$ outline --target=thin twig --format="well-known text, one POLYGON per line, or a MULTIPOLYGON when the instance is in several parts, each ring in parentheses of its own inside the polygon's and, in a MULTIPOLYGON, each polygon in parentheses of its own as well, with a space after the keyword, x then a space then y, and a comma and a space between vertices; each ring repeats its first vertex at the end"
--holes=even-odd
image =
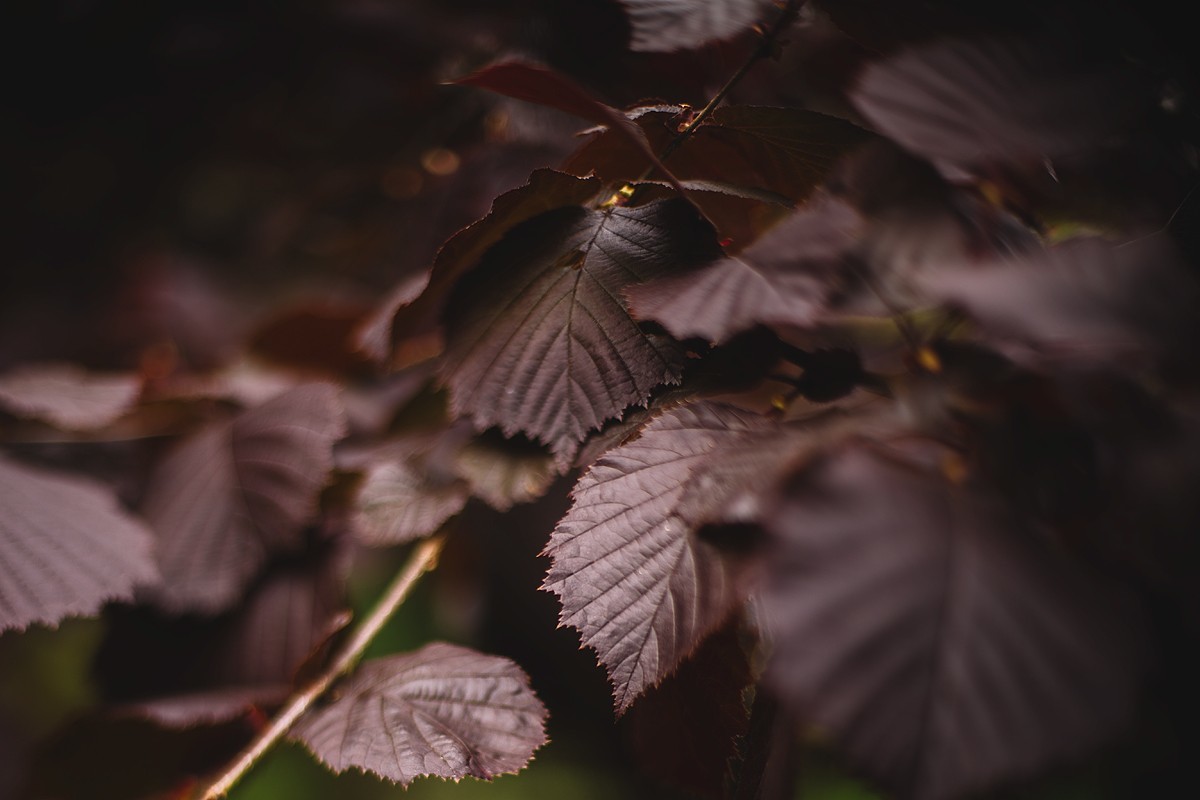
POLYGON ((710 116, 729 93, 757 62, 772 55, 775 49, 775 44, 779 36, 796 18, 805 0, 787 0, 781 12, 771 27, 765 30, 758 45, 749 57, 712 98, 668 144, 660 155, 660 161, 664 161, 710 116))
POLYGON ((444 542, 440 535, 419 544, 378 602, 362 620, 327 668, 320 675, 294 696, 269 724, 216 779, 211 782, 199 796, 203 800, 216 800, 226 795, 233 787, 292 726, 337 680, 352 669, 389 619, 404 601, 420 577, 435 567, 444 542))

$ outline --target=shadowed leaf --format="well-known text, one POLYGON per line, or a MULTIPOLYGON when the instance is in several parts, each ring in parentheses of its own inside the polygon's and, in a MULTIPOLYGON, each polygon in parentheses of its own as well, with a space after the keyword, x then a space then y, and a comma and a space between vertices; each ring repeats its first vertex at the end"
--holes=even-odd
POLYGON ((23 465, 0 457, 0 630, 25 627, 32 623, 55 624, 66 616, 95 614, 106 600, 131 599, 135 586, 155 581, 157 574, 151 553, 153 537, 143 522, 120 508, 115 496, 105 487, 82 478, 23 465))
POLYGON ((392 366, 399 368, 428 358, 440 351, 439 317, 456 282, 466 273, 475 267, 486 252, 516 226, 543 213, 563 206, 588 203, 602 188, 599 180, 581 179, 545 168, 532 173, 527 184, 496 197, 487 216, 456 233, 439 250, 431 271, 422 279, 409 278, 396 288, 379 310, 357 330, 355 343, 371 355, 382 359, 394 345, 396 349, 391 354, 392 366))
MULTIPOLYGON (((766 442, 779 435, 773 422, 718 405, 699 404, 670 411, 652 422, 637 439, 604 455, 585 473, 573 491, 574 503, 554 532, 545 550, 553 561, 543 587, 559 596, 561 603, 560 623, 579 629, 583 643, 595 650, 613 685, 616 710, 622 714, 642 692, 661 681, 742 602, 747 589, 748 565, 695 534, 701 512, 686 520, 679 511, 693 485, 703 480, 706 467, 728 450, 766 449, 766 442)), ((718 510, 743 484, 732 480, 704 484, 708 502, 694 512, 718 510)))
POLYGON ((423 469, 420 462, 397 460, 371 465, 355 502, 354 527, 357 539, 370 546, 387 546, 406 542, 431 535, 448 519, 461 511, 471 494, 470 487, 456 476, 423 469))
POLYGON ((522 769, 545 740, 546 710, 533 692, 522 669, 506 659, 443 643, 433 643, 415 652, 367 661, 341 686, 338 698, 323 708, 312 710, 300 719, 290 734, 338 773, 356 767, 405 785, 420 776, 435 776, 457 780, 468 776, 486 780, 522 769))
MULTIPOLYGON (((818 187, 841 157, 863 143, 874 138, 872 134, 843 119, 803 109, 756 106, 724 106, 716 110, 670 157, 671 169, 682 182, 702 181, 712 185, 734 186, 769 192, 796 202, 804 200, 818 187)), ((644 171, 645 162, 624 140, 605 130, 597 134, 570 157, 563 169, 578 175, 593 173, 607 181, 634 181, 644 171)), ((635 120, 656 148, 665 147, 677 134, 682 118, 670 111, 656 110, 640 114, 635 120)))
POLYGON ((689 271, 719 254, 711 229, 682 201, 668 201, 635 208, 613 208, 603 211, 570 206, 546 214, 512 231, 465 281, 450 306, 446 321, 449 337, 443 369, 455 414, 469 414, 480 427, 498 426, 509 437, 519 432, 548 444, 561 462, 568 462, 576 445, 587 433, 631 404, 644 403, 655 386, 679 380, 684 353, 672 339, 643 331, 630 316, 620 295, 631 283, 689 271))
POLYGON ((42 420, 66 430, 92 430, 101 428, 116 420, 136 403, 141 390, 141 381, 136 375, 119 373, 109 374, 92 373, 70 364, 31 364, 16 368, 0 376, 0 407, 18 416, 42 420))
POLYGON ((851 449, 804 468, 791 479, 768 526, 776 542, 764 604, 774 630, 774 650, 767 676, 803 723, 828 732, 848 759, 905 798, 957 798, 1002 782, 1030 777, 1052 762, 1082 755, 1120 732, 1134 709, 1144 657, 1140 621, 1118 590, 1051 547, 1048 538, 1020 523, 1007 507, 980 492, 860 449, 851 449))
POLYGON ((160 463, 147 489, 141 510, 158 534, 158 558, 165 582, 150 594, 165 610, 215 612, 232 605, 269 553, 296 549, 301 529, 316 510, 317 497, 332 467, 332 445, 342 434, 345 422, 336 390, 329 384, 311 384, 294 388, 227 422, 213 424, 184 441, 160 463))
POLYGON ((646 770, 700 797, 722 798, 729 775, 729 761, 736 754, 738 737, 745 735, 749 727, 749 709, 743 697, 744 690, 753 683, 754 677, 736 622, 726 626, 704 641, 693 656, 682 663, 678 670, 640 700, 628 716, 633 743, 646 770))

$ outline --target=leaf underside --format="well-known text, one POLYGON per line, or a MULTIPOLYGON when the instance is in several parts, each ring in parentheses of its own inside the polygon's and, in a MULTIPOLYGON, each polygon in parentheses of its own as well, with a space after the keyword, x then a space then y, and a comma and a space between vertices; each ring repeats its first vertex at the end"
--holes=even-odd
POLYGON ((533 692, 523 671, 511 661, 443 643, 433 643, 415 652, 367 661, 341 686, 338 699, 303 716, 289 733, 337 773, 356 767, 405 785, 420 776, 434 776, 457 780, 467 776, 486 780, 522 769, 545 740, 546 710, 533 692))
POLYGON ((67 616, 95 614, 106 600, 131 599, 135 586, 153 582, 158 577, 152 556, 153 536, 143 522, 122 510, 112 492, 91 480, 23 465, 0 457, 0 631, 36 623, 55 624, 67 616))

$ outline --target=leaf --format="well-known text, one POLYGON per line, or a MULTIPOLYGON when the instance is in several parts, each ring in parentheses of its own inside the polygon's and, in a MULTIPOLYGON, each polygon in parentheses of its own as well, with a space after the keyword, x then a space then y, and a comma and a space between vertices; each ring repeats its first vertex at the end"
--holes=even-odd
POLYGON ((428 775, 457 780, 468 776, 486 780, 522 769, 545 740, 546 709, 533 692, 524 673, 513 662, 444 643, 432 643, 415 652, 367 661, 341 686, 337 700, 303 715, 289 735, 307 746, 321 760, 336 772, 358 767, 407 786, 414 778, 428 775))
POLYGON ((988 334, 1026 348, 1025 359, 1060 361, 1065 358, 1080 364, 1087 362, 1103 365, 1122 363, 1134 368, 1171 361, 1189 364, 1200 332, 1195 321, 1195 310, 1200 302, 1200 285, 1165 237, 1153 236, 1120 246, 1095 237, 1076 239, 1020 259, 996 260, 967 270, 949 265, 925 275, 921 285, 927 295, 957 307, 972 315, 988 334))
POLYGON ((678 671, 644 696, 628 715, 634 750, 646 771, 687 790, 698 797, 722 798, 730 770, 729 761, 736 754, 738 737, 745 735, 749 728, 749 710, 742 694, 754 681, 751 665, 739 636, 739 626, 735 621, 707 638, 692 657, 682 663, 678 671))
MULTIPOLYGON (((744 599, 748 574, 744 560, 730 557, 718 547, 696 535, 700 513, 686 520, 679 513, 691 487, 703 480, 705 469, 729 449, 762 449, 765 441, 779 435, 772 422, 718 405, 698 404, 670 411, 649 424, 639 438, 604 455, 582 477, 573 491, 573 505, 554 531, 544 553, 553 559, 543 587, 559 596, 562 606, 559 623, 579 629, 583 644, 594 649, 609 673, 618 715, 627 710, 637 696, 669 675, 744 599)), ((704 483, 700 493, 708 493, 712 508, 720 508, 739 487, 736 481, 704 483)))
POLYGON ((215 612, 231 606, 270 553, 297 549, 301 529, 316 510, 318 496, 332 467, 332 444, 342 435, 345 423, 336 389, 330 384, 310 384, 291 389, 230 421, 213 424, 185 440, 159 464, 148 485, 141 510, 158 534, 158 558, 165 582, 150 594, 154 601, 169 611, 215 612))
POLYGON ((506 439, 499 436, 490 436, 486 432, 463 445, 457 459, 457 472, 469 483, 472 493, 499 511, 506 511, 516 504, 529 502, 543 495, 558 474, 553 459, 543 448, 523 439, 506 439))
POLYGON ((434 534, 446 520, 462 510, 471 494, 468 484, 454 475, 441 474, 424 470, 419 462, 397 460, 374 464, 368 470, 354 506, 354 529, 358 539, 369 546, 388 546, 407 542, 434 534))
POLYGON ((619 0, 627 13, 632 29, 631 49, 635 51, 666 51, 694 48, 711 41, 729 38, 754 26, 773 5, 772 0, 714 0, 698 4, 689 0, 619 0))
POLYGON ((606 127, 638 151, 645 162, 654 166, 683 195, 685 190, 662 162, 641 128, 620 111, 597 100, 586 90, 568 78, 545 66, 516 60, 508 60, 488 66, 473 74, 453 82, 482 88, 511 97, 561 110, 606 127))
POLYGON ((583 204, 595 198, 602 188, 599 180, 578 178, 543 168, 532 173, 527 184, 496 197, 488 215, 452 236, 439 250, 429 275, 421 282, 408 279, 396 288, 374 317, 359 329, 357 343, 371 353, 382 353, 394 343, 398 345, 392 356, 392 367, 397 368, 428 358, 440 350, 439 319, 451 291, 462 276, 475 267, 483 256, 513 228, 543 213, 563 206, 583 204), (436 346, 429 339, 438 339, 436 346))
POLYGON ((137 375, 126 373, 92 373, 74 365, 62 363, 25 364, 0 375, 0 407, 18 416, 42 420, 63 429, 85 431, 102 428, 118 419, 135 404, 141 391, 141 381, 137 375))
POLYGON ((666 278, 632 287, 625 292, 635 316, 661 322, 676 337, 702 336, 717 343, 758 324, 780 324, 807 327, 818 322, 830 299, 842 291, 846 282, 843 259, 856 242, 863 220, 851 207, 835 200, 811 205, 777 225, 740 255, 722 260, 693 275, 666 278))
POLYGON ((966 167, 1004 164, 1041 166, 1045 159, 1086 154, 1099 148, 1126 127, 1138 111, 1148 108, 1150 98, 1116 62, 1106 63, 1090 58, 1068 33, 1058 30, 1051 34, 1024 37, 953 39, 913 48, 867 67, 850 97, 855 106, 880 131, 913 152, 931 160, 966 167))
POLYGON ((460 288, 448 310, 446 325, 449 335, 442 373, 451 391, 452 412, 470 415, 479 427, 499 426, 508 437, 520 432, 548 444, 561 463, 569 460, 575 446, 590 431, 631 404, 644 403, 654 387, 680 379, 683 353, 674 340, 639 329, 620 299, 624 288, 637 281, 685 272, 714 258, 719 253, 710 229, 684 202, 676 200, 634 208, 614 207, 604 211, 569 206, 543 215, 515 229, 491 251, 460 288))
POLYGON ((1028 778, 1052 763, 1091 751, 1121 731, 1135 707, 1145 655, 1142 623, 1119 588, 1092 574, 982 491, 949 483, 938 475, 854 447, 812 464, 792 477, 767 525, 775 543, 763 602, 776 642, 766 676, 803 723, 828 733, 850 761, 903 797, 939 799, 961 797, 1002 782, 1028 778))
POLYGON ((158 579, 151 552, 153 537, 142 521, 121 509, 113 493, 97 483, 75 476, 39 469, 0 457, 0 630, 25 627, 33 623, 55 624, 67 616, 95 614, 106 600, 131 600, 134 588, 158 579))
MULTIPOLYGON (((843 119, 804 109, 757 106, 723 106, 715 111, 671 156, 671 168, 681 181, 701 181, 769 192, 799 202, 807 198, 823 181, 842 156, 875 137, 871 133, 843 119)), ((593 173, 606 181, 635 181, 644 169, 644 160, 621 138, 603 131, 581 147, 563 166, 566 171, 582 175, 593 173)), ((676 136, 683 118, 668 111, 654 111, 640 114, 635 120, 655 148, 663 148, 676 136)))

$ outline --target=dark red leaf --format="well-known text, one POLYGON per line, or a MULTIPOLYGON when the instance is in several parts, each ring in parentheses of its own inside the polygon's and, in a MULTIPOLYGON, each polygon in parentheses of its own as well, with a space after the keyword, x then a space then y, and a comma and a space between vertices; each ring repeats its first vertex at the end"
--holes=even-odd
POLYGON ((506 659, 443 643, 433 643, 415 652, 367 661, 340 688, 338 697, 327 706, 310 711, 300 719, 290 734, 338 773, 356 767, 405 785, 420 776, 435 776, 457 780, 468 776, 487 780, 522 769, 545 740, 546 710, 533 692, 522 669, 506 659))
POLYGON ((472 493, 469 485, 455 475, 426 469, 422 458, 388 460, 369 466, 355 502, 354 515, 354 528, 357 539, 370 546, 385 546, 403 543, 434 534, 446 520, 460 512, 472 493))
POLYGON ((672 173, 665 167, 641 128, 620 111, 597 100, 586 90, 568 78, 545 66, 519 61, 511 60, 491 65, 473 74, 454 81, 459 84, 474 86, 529 102, 547 106, 575 115, 611 130, 639 152, 646 165, 653 165, 683 195, 684 190, 672 173))
POLYGON ((1132 717, 1146 655, 1140 618, 1119 588, 1082 567, 985 493, 856 447, 813 463, 792 477, 768 526, 776 542, 764 604, 776 642, 767 675, 803 724, 827 731, 848 758, 869 774, 907 798, 957 798, 999 783, 1029 777, 1053 762, 1082 755, 1114 737, 1132 717))
POLYGON ((332 445, 343 433, 345 422, 335 387, 327 384, 309 384, 290 390, 228 422, 213 424, 184 441, 159 464, 146 491, 141 510, 158 533, 158 559, 165 581, 152 594, 154 600, 167 610, 213 612, 231 606, 270 553, 296 549, 302 527, 316 511, 317 498, 332 467, 332 445))
POLYGON ((573 491, 574 504, 553 533, 545 551, 553 560, 543 587, 561 598, 560 623, 579 629, 583 643, 595 650, 610 675, 617 713, 624 713, 639 695, 671 673, 745 599, 749 565, 695 534, 704 512, 721 508, 745 481, 705 482, 706 468, 729 450, 766 450, 765 443, 780 434, 768 420, 718 405, 699 404, 670 411, 648 425, 639 438, 606 454, 584 474, 573 491), (707 495, 704 505, 694 501, 687 519, 680 512, 691 491, 707 495))
POLYGON ((507 436, 520 432, 548 444, 562 462, 568 462, 576 445, 591 431, 632 404, 645 402, 654 387, 679 380, 684 355, 672 339, 643 331, 630 316, 620 296, 631 283, 689 271, 719 254, 711 230, 686 203, 676 200, 633 208, 614 207, 603 211, 569 206, 541 216, 514 230, 489 253, 479 268, 468 277, 448 309, 446 324, 450 336, 442 367, 455 414, 469 414, 480 427, 499 426, 507 436))
POLYGON ((763 17, 774 5, 772 0, 713 0, 698 4, 690 0, 619 0, 626 10, 632 29, 631 49, 635 51, 668 51, 694 48, 714 40, 727 39, 763 21, 763 17))
POLYGON ((752 668, 736 622, 726 626, 704 641, 693 656, 682 663, 678 671, 644 696, 629 713, 628 718, 635 751, 647 771, 700 797, 722 798, 729 774, 729 761, 736 754, 738 738, 748 732, 749 710, 742 693, 754 682, 752 668))
MULTIPOLYGON (((818 187, 841 157, 874 136, 867 131, 843 119, 803 109, 756 106, 724 106, 716 110, 670 157, 671 168, 681 181, 701 181, 770 192, 797 202, 804 200, 818 187)), ((567 171, 581 175, 593 173, 608 181, 635 181, 645 168, 641 156, 622 139, 604 131, 580 148, 563 166, 567 171)), ((637 115, 636 122, 645 132, 654 147, 663 148, 677 135, 680 119, 674 112, 657 110, 637 115)))
POLYGON ((852 209, 839 201, 818 202, 777 225, 740 255, 722 260, 695 274, 658 280, 629 288, 626 293, 635 316, 656 320, 678 337, 702 336, 714 342, 722 342, 734 334, 761 324, 781 324, 806 327, 818 322, 831 297, 837 296, 845 287, 843 259, 855 244, 864 220, 852 209))
POLYGON ((153 536, 142 521, 123 510, 110 490, 87 479, 28 466, 0 457, 0 631, 36 623, 55 624, 67 616, 96 614, 105 601, 131 598, 135 587, 156 581, 157 575, 152 556, 153 536))
POLYGON ((141 380, 137 375, 125 373, 102 374, 89 372, 75 365, 42 363, 22 366, 0 375, 0 407, 17 416, 42 420, 66 430, 94 430, 112 423, 136 404, 141 390, 141 380))

